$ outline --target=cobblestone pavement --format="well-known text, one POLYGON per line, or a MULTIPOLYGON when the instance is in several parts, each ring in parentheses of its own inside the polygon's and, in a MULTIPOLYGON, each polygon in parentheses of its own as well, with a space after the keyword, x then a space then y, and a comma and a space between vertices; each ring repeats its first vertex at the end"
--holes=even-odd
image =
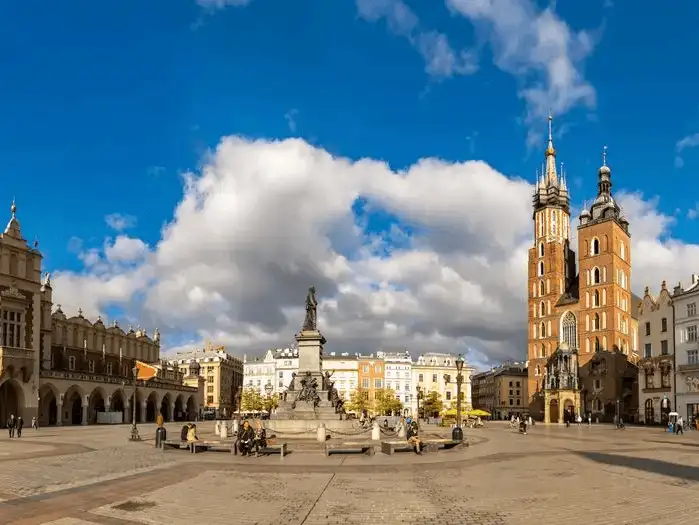
MULTIPOLYGON (((674 523, 695 524, 699 513, 699 431, 673 437, 655 429, 631 429, 620 433, 608 427, 579 428, 537 427, 525 437, 497 424, 479 432, 480 444, 462 450, 416 456, 412 454, 335 457, 327 458, 319 452, 293 453, 282 461, 277 457, 241 460, 228 455, 159 453, 150 446, 138 445, 106 446, 100 449, 56 456, 1 462, 0 487, 7 501, 0 503, 0 523, 70 525, 188 524, 305 525, 415 524, 483 525, 578 524, 592 525, 613 524, 642 525, 661 522, 671 516, 674 523)), ((55 446, 73 446, 78 441, 62 437, 55 446)))

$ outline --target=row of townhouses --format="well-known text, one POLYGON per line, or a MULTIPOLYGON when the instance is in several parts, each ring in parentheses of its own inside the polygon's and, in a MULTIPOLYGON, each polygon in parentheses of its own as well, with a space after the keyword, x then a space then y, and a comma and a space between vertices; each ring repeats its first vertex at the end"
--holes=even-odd
MULTIPOLYGON (((456 355, 441 353, 424 353, 414 360, 408 351, 394 352, 379 351, 369 355, 327 352, 323 355, 323 369, 330 373, 340 396, 348 402, 353 392, 360 389, 368 394, 370 401, 375 398, 377 390, 391 389, 408 414, 417 414, 419 392, 423 397, 431 392, 438 392, 442 401, 448 405, 457 398, 456 370, 456 355)), ((264 356, 253 358, 243 357, 244 387, 257 389, 261 394, 283 394, 292 382, 293 376, 298 370, 298 351, 294 348, 268 350, 264 356)), ((471 406, 471 377, 474 369, 466 363, 462 371, 462 395, 465 405, 471 406)))
POLYGON ((693 274, 689 285, 685 288, 679 283, 671 292, 664 281, 657 296, 652 295, 647 286, 639 310, 638 324, 640 348, 642 355, 639 364, 639 410, 640 420, 650 424, 665 422, 671 412, 676 412, 690 421, 699 419, 699 340, 698 336, 699 314, 697 307, 699 300, 699 276, 693 274))

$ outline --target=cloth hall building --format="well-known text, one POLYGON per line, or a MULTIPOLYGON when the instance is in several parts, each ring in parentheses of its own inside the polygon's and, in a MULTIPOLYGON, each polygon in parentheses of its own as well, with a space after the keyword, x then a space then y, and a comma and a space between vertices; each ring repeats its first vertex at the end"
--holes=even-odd
POLYGON ((144 329, 123 331, 116 322, 107 328, 99 316, 94 323, 84 317, 82 311, 71 317, 66 316, 59 305, 53 310, 52 284, 48 275, 42 278, 42 258, 37 241, 30 247, 23 237, 13 201, 10 220, 0 238, 0 410, 0 421, 4 423, 11 414, 22 416, 27 425, 32 417, 37 417, 41 425, 56 425, 130 422, 133 411, 134 391, 134 368, 137 376, 136 421, 154 421, 160 412, 166 420, 192 418, 198 411, 203 391, 197 365, 188 374, 160 362, 160 335, 156 329, 151 338, 144 329))
POLYGON ((612 194, 612 170, 607 164, 605 147, 602 165, 597 172, 597 194, 591 206, 584 206, 577 223, 577 246, 572 245, 570 194, 562 168, 558 170, 551 126, 553 121, 549 115, 549 132, 544 164, 537 178, 533 199, 533 244, 528 253, 528 379, 529 407, 532 417, 555 423, 580 414, 589 414, 601 420, 612 420, 618 413, 627 419, 637 413, 637 308, 640 299, 631 293, 631 276, 632 260, 629 223, 612 194))

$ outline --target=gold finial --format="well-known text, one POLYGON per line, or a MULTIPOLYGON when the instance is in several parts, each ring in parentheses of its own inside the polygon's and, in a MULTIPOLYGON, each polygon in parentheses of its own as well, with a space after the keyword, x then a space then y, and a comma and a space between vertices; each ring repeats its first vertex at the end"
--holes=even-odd
POLYGON ((553 146, 552 129, 552 119, 553 119, 551 111, 549 111, 548 120, 548 145, 546 151, 546 156, 555 156, 555 150, 553 146))
POLYGON ((13 200, 11 206, 11 213, 13 218, 15 218, 17 208, 15 199, 13 196, 13 200))
POLYGON ((607 147, 606 144, 603 148, 603 166, 607 166, 607 147))

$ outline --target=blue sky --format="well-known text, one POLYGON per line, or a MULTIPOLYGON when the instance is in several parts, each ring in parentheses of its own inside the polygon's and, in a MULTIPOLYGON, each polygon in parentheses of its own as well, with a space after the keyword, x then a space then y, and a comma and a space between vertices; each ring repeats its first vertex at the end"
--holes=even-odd
MULTIPOLYGON (((481 159, 499 173, 533 182, 535 169, 541 163, 546 122, 539 108, 522 99, 521 90, 551 85, 543 74, 523 59, 503 69, 502 42, 489 37, 493 24, 460 14, 456 8, 469 2, 429 2, 380 0, 370 12, 354 1, 254 0, 243 6, 203 7, 193 0, 97 2, 78 0, 71 2, 12 2, 0 6, 0 163, 7 207, 16 196, 24 236, 39 238, 47 270, 86 273, 84 251, 118 234, 105 223, 105 216, 116 213, 136 218, 127 235, 143 240, 153 251, 183 194, 183 173, 207 164, 205 153, 229 134, 268 140, 298 137, 314 147, 348 159, 369 158, 386 162, 394 170, 404 170, 426 156, 452 163, 481 159), (423 36, 445 36, 454 51, 465 50, 463 65, 427 68, 423 36), (394 16, 396 5, 410 9, 416 22, 407 29, 394 16)), ((608 145, 616 190, 641 191, 646 200, 659 195, 651 211, 672 218, 672 229, 658 234, 661 241, 670 234, 681 243, 699 243, 695 217, 696 192, 688 191, 699 160, 699 76, 680 58, 699 54, 699 39, 693 37, 699 4, 683 1, 661 11, 652 2, 557 2, 554 15, 572 32, 585 31, 585 44, 571 49, 576 70, 593 94, 577 99, 567 91, 554 101, 556 144, 572 185, 575 202, 593 198, 602 145, 608 145)), ((389 219, 400 226, 402 220, 382 211, 362 222, 367 234, 386 231, 389 219)), ((124 311, 143 301, 142 290, 127 299, 99 301, 102 311, 124 311)), ((176 343, 198 337, 192 329, 175 330, 169 330, 176 343)), ((549 4, 532 4, 532 14, 539 16, 549 4)))

